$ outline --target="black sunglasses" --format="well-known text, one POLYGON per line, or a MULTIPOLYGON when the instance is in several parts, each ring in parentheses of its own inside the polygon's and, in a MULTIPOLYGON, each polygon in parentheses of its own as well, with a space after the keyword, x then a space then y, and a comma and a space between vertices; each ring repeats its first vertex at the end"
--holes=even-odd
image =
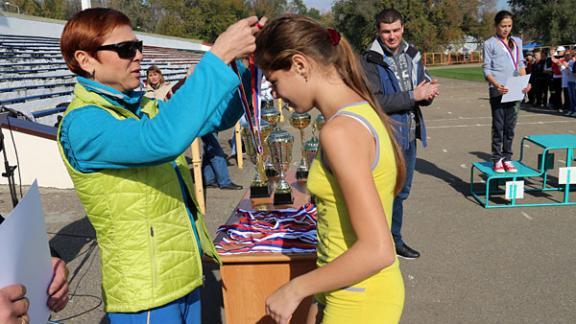
POLYGON ((143 43, 140 39, 140 41, 127 41, 114 44, 104 45, 98 47, 95 51, 108 50, 113 51, 117 53, 120 58, 125 59, 132 59, 137 55, 137 50, 142 53, 143 49, 143 43))

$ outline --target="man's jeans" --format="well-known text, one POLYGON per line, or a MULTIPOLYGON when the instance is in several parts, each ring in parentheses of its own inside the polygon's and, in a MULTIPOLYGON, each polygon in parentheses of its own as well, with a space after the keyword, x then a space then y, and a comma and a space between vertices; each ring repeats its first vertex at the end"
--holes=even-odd
POLYGON ((498 96, 496 97, 491 97, 490 102, 492 114, 492 142, 491 146, 492 152, 492 161, 496 162, 502 159, 505 161, 510 161, 513 153, 512 148, 517 117, 517 113, 515 107, 515 102, 505 103, 501 103, 502 96, 498 96))
POLYGON ((205 184, 216 184, 219 186, 224 186, 231 183, 226 161, 226 156, 217 139, 214 134, 209 134, 201 137, 203 144, 203 149, 204 153, 202 163, 202 167, 203 179, 205 184))
POLYGON ((412 181, 416 163, 417 145, 416 140, 414 140, 409 143, 409 147, 403 151, 406 167, 406 177, 404 185, 400 193, 396 197, 393 203, 393 210, 391 230, 395 243, 396 247, 401 247, 404 243, 402 239, 401 230, 403 219, 403 203, 408 197, 411 189, 412 181))
POLYGON ((568 84, 568 92, 570 104, 567 111, 572 113, 576 112, 576 82, 572 81, 569 81, 568 84))

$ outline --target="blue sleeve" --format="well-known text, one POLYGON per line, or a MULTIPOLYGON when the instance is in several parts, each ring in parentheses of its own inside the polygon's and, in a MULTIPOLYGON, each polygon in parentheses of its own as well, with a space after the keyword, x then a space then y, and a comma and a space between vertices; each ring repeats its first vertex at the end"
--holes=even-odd
POLYGON ((483 69, 484 77, 486 78, 487 76, 492 74, 491 68, 492 66, 492 58, 491 54, 492 50, 490 46, 490 42, 488 40, 484 42, 483 51, 483 56, 484 60, 482 65, 483 69))
POLYGON ((208 52, 198 64, 194 72, 168 102, 160 103, 158 115, 151 119, 144 117, 139 120, 131 118, 118 120, 102 109, 93 106, 89 106, 72 111, 64 118, 60 134, 60 138, 66 157, 73 167, 82 172, 92 172, 108 168, 127 168, 158 164, 172 160, 186 150, 195 138, 233 125, 242 116, 242 110, 237 99, 237 88, 240 82, 236 74, 216 56, 208 52))

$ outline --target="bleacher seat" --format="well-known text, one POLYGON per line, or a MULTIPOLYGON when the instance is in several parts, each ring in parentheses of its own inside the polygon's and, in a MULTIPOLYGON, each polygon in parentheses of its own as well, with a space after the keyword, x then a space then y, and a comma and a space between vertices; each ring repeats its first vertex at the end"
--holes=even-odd
MULTIPOLYGON (((61 105, 71 100, 75 77, 68 69, 60 53, 59 44, 59 39, 55 38, 20 35, 0 35, 0 73, 2 77, 0 81, 0 106, 19 111, 23 114, 39 122, 52 127, 57 119, 57 115, 62 113, 61 105), (55 112, 51 116, 49 112, 55 112)), ((167 81, 175 82, 183 78, 190 67, 198 63, 203 53, 149 46, 144 46, 144 59, 142 63, 142 76, 144 80, 146 69, 152 65, 157 65, 163 72, 167 81)))

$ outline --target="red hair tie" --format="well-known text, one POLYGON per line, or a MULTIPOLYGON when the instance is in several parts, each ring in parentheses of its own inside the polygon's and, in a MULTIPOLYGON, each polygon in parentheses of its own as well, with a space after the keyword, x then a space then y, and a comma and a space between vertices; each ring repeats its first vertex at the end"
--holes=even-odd
POLYGON ((326 29, 330 39, 331 43, 333 46, 337 46, 339 43, 341 39, 341 34, 336 30, 332 28, 328 28, 326 29))

